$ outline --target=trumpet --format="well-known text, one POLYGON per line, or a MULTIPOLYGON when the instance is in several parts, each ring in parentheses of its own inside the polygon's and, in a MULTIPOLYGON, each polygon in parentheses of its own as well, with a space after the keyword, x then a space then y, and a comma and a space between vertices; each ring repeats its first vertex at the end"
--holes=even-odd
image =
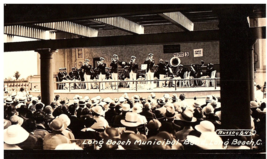
POLYGON ((193 67, 192 65, 191 68, 194 72, 196 72, 194 68, 193 67))

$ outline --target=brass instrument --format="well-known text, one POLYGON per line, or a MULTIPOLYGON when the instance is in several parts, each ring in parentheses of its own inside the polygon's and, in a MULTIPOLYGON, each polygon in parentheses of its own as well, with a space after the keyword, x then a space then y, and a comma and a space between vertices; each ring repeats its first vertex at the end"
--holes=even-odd
POLYGON ((177 56, 178 55, 173 55, 175 56, 171 58, 170 61, 170 66, 174 67, 178 67, 180 65, 181 61, 177 56))

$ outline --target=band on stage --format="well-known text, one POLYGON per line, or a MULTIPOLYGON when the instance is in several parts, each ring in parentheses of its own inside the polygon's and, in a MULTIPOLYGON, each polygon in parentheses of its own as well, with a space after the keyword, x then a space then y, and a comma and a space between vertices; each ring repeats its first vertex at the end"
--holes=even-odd
POLYGON ((135 57, 137 56, 131 56, 129 62, 124 61, 120 61, 118 55, 114 54, 111 59, 110 65, 108 67, 104 58, 100 56, 100 61, 97 61, 97 65, 94 69, 90 63, 90 59, 85 59, 84 64, 79 68, 73 67, 68 74, 66 68, 60 68, 57 77, 57 82, 65 82, 59 85, 59 89, 84 89, 88 90, 93 89, 112 89, 116 90, 119 87, 125 87, 131 89, 136 89, 137 84, 146 84, 146 89, 151 90, 157 87, 161 88, 166 87, 175 87, 173 86, 182 87, 180 81, 185 78, 190 79, 196 78, 200 80, 189 80, 188 83, 189 86, 203 86, 207 82, 206 78, 210 78, 213 71, 217 72, 216 71, 212 62, 206 65, 202 59, 201 64, 191 64, 190 66, 184 67, 179 58, 174 54, 174 57, 170 61, 166 60, 160 59, 158 64, 155 64, 154 56, 153 53, 149 53, 143 64, 145 67, 145 69, 138 66, 137 60, 142 60, 135 57), (155 81, 153 81, 159 79, 160 81, 155 85, 155 81), (145 83, 144 80, 148 80, 145 83), (111 81, 113 82, 106 82, 111 81))

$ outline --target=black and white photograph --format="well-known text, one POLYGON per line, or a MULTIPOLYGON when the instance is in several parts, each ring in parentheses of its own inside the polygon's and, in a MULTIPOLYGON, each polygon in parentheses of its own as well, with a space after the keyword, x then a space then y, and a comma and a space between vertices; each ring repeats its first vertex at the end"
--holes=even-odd
POLYGON ((3 28, 4 36, 2 69, 3 89, 3 116, 4 120, 3 139, 4 158, 35 158, 56 157, 71 158, 74 153, 76 158, 91 158, 95 155, 102 155, 106 158, 124 156, 129 158, 137 155, 141 158, 176 158, 184 156, 192 158, 204 158, 203 154, 215 158, 266 158, 266 3, 232 4, 180 4, 176 2, 168 4, 89 4, 81 4, 19 4, 9 3, 3 4, 3 28))

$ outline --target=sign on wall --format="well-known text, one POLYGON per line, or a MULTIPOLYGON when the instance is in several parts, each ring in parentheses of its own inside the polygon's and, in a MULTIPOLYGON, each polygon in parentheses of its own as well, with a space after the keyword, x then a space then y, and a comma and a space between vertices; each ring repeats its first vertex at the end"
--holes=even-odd
POLYGON ((178 55, 176 56, 180 57, 184 57, 184 52, 180 52, 176 54, 178 55))
POLYGON ((184 51, 185 57, 189 57, 189 52, 185 52, 184 51))
POLYGON ((194 54, 194 57, 203 57, 203 49, 202 48, 200 49, 195 49, 193 50, 194 54))

